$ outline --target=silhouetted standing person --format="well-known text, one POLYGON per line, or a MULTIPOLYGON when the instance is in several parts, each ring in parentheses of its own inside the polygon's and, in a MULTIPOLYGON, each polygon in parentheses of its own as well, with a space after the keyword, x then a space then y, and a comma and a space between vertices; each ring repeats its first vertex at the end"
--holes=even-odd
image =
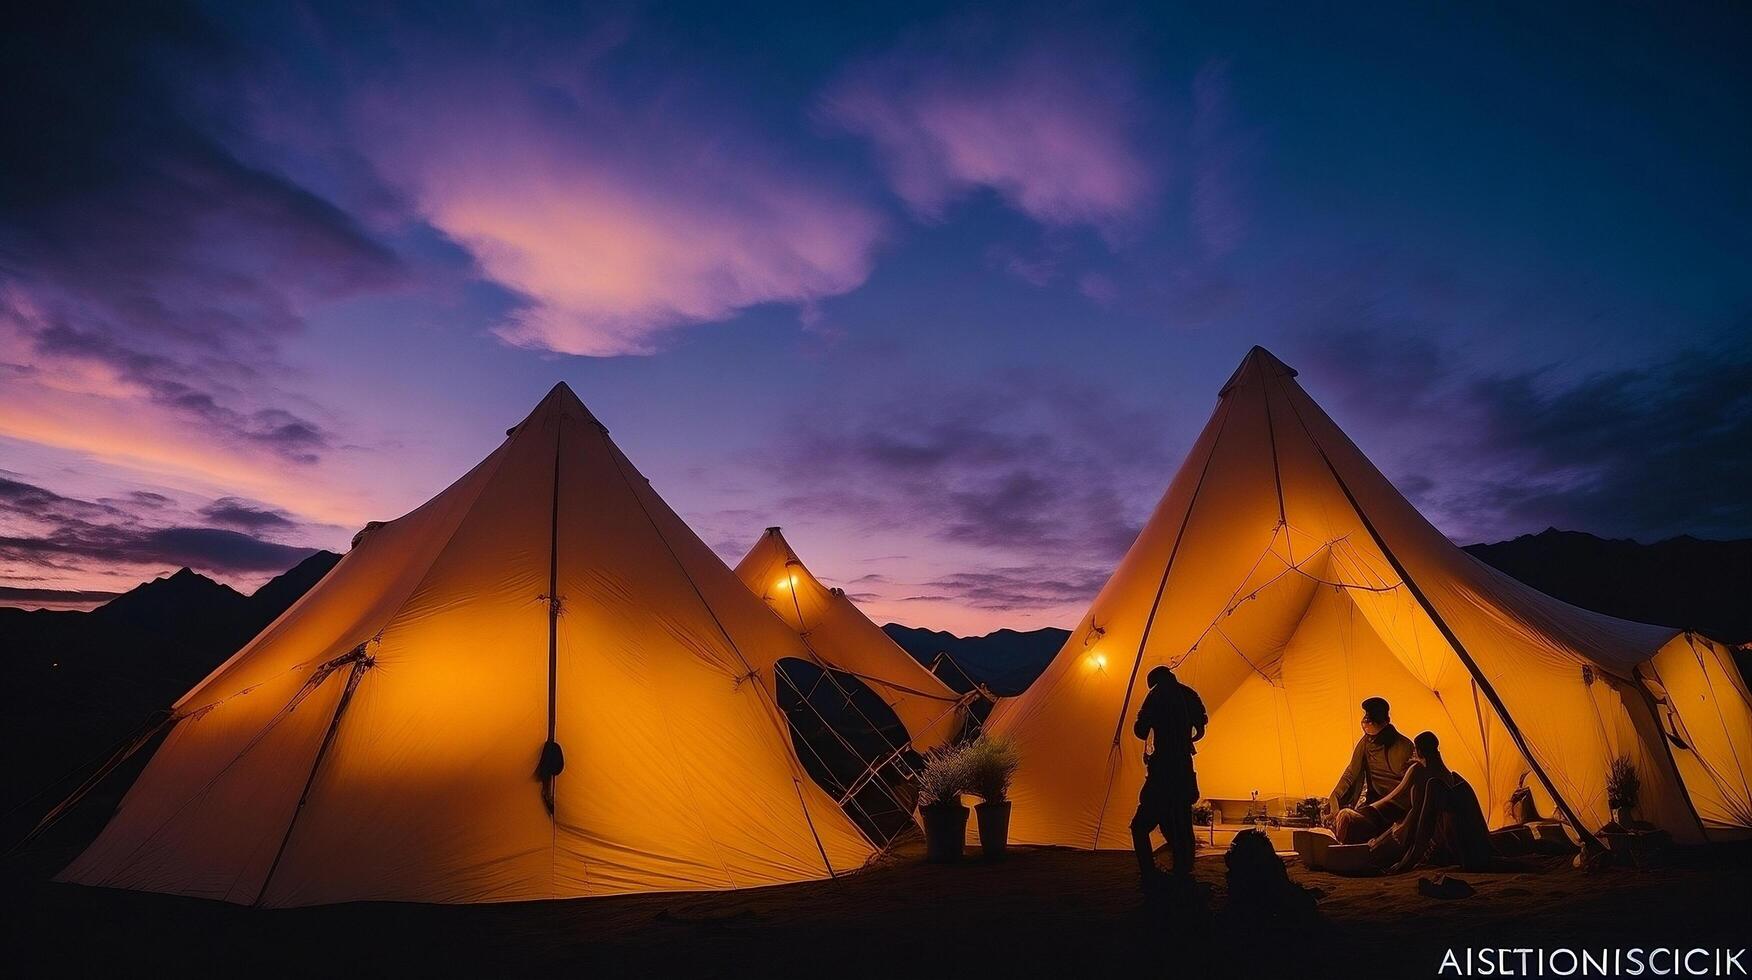
POLYGON ((1194 743, 1203 738, 1208 721, 1207 711, 1196 691, 1180 683, 1167 666, 1157 666, 1146 675, 1150 690, 1139 709, 1133 734, 1149 743, 1153 734, 1153 751, 1145 755, 1146 777, 1131 828, 1143 885, 1147 890, 1160 882, 1162 876, 1154 861, 1150 835, 1159 826, 1172 850, 1174 876, 1190 881, 1196 845, 1191 812, 1199 794, 1192 758, 1195 753, 1194 743))

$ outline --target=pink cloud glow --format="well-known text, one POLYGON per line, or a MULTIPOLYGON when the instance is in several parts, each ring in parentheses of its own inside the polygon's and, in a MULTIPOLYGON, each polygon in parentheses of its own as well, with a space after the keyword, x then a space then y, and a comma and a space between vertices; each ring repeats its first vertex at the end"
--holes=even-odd
POLYGON ((448 90, 440 98, 447 127, 408 133, 376 118, 426 118, 402 92, 380 93, 361 108, 367 131, 383 134, 374 153, 383 171, 405 175, 418 208, 431 223, 470 249, 486 275, 523 295, 527 304, 495 331, 513 345, 595 357, 654 353, 665 346, 665 333, 681 327, 725 320, 750 307, 774 302, 804 307, 855 289, 866 280, 884 227, 881 214, 755 137, 685 117, 673 106, 627 110, 590 97, 587 80, 573 79, 576 97, 557 110, 511 82, 448 90))
POLYGON ((853 67, 824 95, 821 111, 826 120, 873 142, 896 193, 924 220, 940 220, 951 203, 978 188, 991 188, 1009 205, 1046 225, 1086 224, 1109 230, 1124 223, 1152 197, 1157 179, 1134 142, 1132 111, 1135 103, 1130 78, 1110 62, 1079 52, 1037 45, 998 59, 966 57, 961 38, 948 45, 909 45, 853 67))

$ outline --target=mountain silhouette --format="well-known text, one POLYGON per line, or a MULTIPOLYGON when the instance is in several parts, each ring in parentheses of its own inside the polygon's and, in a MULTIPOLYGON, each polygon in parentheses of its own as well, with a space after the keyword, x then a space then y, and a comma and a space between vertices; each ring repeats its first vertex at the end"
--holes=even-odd
MULTIPOLYGON (((84 622, 102 628, 161 632, 170 631, 185 636, 188 629, 217 630, 237 625, 248 605, 248 598, 230 587, 184 567, 171 575, 144 583, 91 611, 84 622)), ((79 620, 61 619, 71 623, 79 620)))
POLYGON ((0 765, 9 776, 0 792, 0 805, 11 807, 130 734, 155 712, 161 711, 270 623, 339 561, 339 555, 319 550, 248 596, 187 568, 140 585, 89 612, 0 608, 0 645, 18 702, 6 714, 0 765))
POLYGON ((250 622, 260 624, 250 631, 251 636, 263 629, 300 598, 335 566, 341 557, 333 552, 318 551, 263 585, 247 598, 248 608, 247 616, 250 622))
POLYGON ((933 669, 945 683, 959 691, 971 689, 968 678, 984 684, 998 695, 1014 695, 1024 690, 1052 659, 1070 634, 1068 630, 1051 627, 1022 632, 1005 628, 978 637, 962 637, 946 632, 889 623, 881 627, 885 633, 918 661, 933 669), (946 662, 937 664, 938 654, 948 654, 960 670, 946 662))
POLYGON ((1508 541, 1467 546, 1465 550, 1494 567, 1539 590, 1577 606, 1624 619, 1693 630, 1734 645, 1752 640, 1752 539, 1717 541, 1681 536, 1646 545, 1627 539, 1603 539, 1587 533, 1547 529, 1541 533, 1524 535, 1508 541))

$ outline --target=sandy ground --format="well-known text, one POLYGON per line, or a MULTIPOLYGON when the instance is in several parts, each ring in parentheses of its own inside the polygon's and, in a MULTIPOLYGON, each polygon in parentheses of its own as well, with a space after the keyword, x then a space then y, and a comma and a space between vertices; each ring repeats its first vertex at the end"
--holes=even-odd
POLYGON ((1206 852, 1196 864, 1205 899, 1143 900, 1129 854, 1020 849, 1000 863, 923 864, 916 845, 903 845, 881 865, 832 881, 743 891, 463 907, 369 904, 277 911, 254 910, 201 901, 44 883, 44 872, 60 855, 28 854, 7 861, 3 963, 9 976, 198 973, 274 975, 409 974, 687 975, 935 976, 953 974, 1031 976, 1434 976, 1447 946, 1747 945, 1752 939, 1752 850, 1739 846, 1681 853, 1668 869, 1610 870, 1585 876, 1560 859, 1535 859, 1518 872, 1463 875, 1477 890, 1469 899, 1439 900, 1418 896, 1415 876, 1350 880, 1292 867, 1293 879, 1325 891, 1316 921, 1299 924, 1275 922, 1229 904, 1220 853, 1206 852))

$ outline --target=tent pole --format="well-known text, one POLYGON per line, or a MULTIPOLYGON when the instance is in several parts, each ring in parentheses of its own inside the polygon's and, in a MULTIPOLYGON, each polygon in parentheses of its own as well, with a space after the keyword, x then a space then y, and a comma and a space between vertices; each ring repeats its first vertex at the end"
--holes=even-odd
MULTIPOLYGON (((1216 451, 1220 444, 1233 403, 1225 399, 1222 419, 1201 470, 1167 560, 1148 614, 1129 675, 1111 743, 1109 759, 1120 745, 1124 724, 1136 678, 1170 574, 1216 451)), ((1095 835, 1091 847, 1098 848, 1106 808, 1117 766, 1110 764, 1108 777, 1096 823, 1095 835)))
POLYGON ((793 774, 793 784, 807 823, 818 848, 818 852, 828 873, 830 878, 836 878, 837 874, 831 864, 821 840, 813 825, 813 818, 803 797, 800 778, 793 774))
POLYGON ((1274 480, 1279 512, 1279 523, 1286 529, 1286 550, 1290 565, 1294 565, 1293 536, 1288 533, 1288 528, 1280 461, 1275 438, 1275 428, 1272 417, 1269 393, 1264 382, 1264 372, 1262 371, 1261 388, 1267 426, 1269 447, 1273 466, 1274 480))
POLYGON ((306 805, 322 765, 336 737, 341 720, 365 671, 373 662, 365 653, 365 645, 361 644, 351 655, 352 664, 346 684, 314 759, 308 776, 274 857, 259 889, 253 905, 260 906, 287 850, 299 817, 306 805))
POLYGON ((1534 756, 1521 732, 1492 685, 1456 635, 1411 576, 1370 519, 1363 511, 1354 495, 1319 441, 1308 427, 1293 399, 1286 398, 1301 425, 1350 505, 1377 547, 1387 559, 1420 606, 1471 673, 1479 687, 1490 702, 1526 760, 1584 843, 1598 844, 1593 835, 1583 824, 1534 756))
POLYGON ((541 782, 541 794, 544 805, 551 818, 556 814, 555 781, 564 764, 556 738, 557 722, 557 622, 560 606, 558 591, 557 551, 560 492, 560 471, 564 414, 556 419, 556 436, 550 521, 550 573, 547 599, 548 615, 547 735, 538 766, 541 782))

